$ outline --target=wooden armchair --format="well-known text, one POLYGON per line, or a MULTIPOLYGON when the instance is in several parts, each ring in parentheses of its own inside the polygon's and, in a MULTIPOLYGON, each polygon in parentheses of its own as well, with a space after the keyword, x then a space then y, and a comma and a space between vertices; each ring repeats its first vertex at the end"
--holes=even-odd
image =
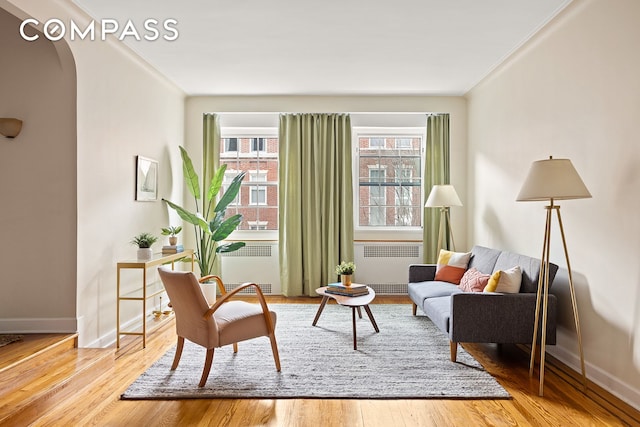
POLYGON ((261 290, 256 283, 246 283, 228 293, 221 279, 217 276, 204 276, 201 281, 213 279, 217 282, 221 295, 213 306, 209 307, 196 277, 192 272, 174 271, 159 267, 159 274, 169 297, 176 316, 177 347, 171 370, 175 370, 180 360, 185 339, 207 348, 205 363, 199 386, 204 387, 210 372, 215 349, 233 343, 234 352, 238 351, 237 342, 268 335, 277 371, 281 370, 278 350, 275 335, 276 313, 269 310, 261 290), (229 301, 232 297, 242 290, 254 286, 260 304, 253 304, 242 301, 229 301))

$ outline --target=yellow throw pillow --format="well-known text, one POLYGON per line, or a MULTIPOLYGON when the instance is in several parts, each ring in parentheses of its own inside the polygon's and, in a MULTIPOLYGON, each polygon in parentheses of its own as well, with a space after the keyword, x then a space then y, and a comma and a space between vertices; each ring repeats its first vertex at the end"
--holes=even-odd
POLYGON ((452 283, 458 285, 467 268, 471 256, 471 252, 465 253, 461 253, 444 250, 440 250, 436 269, 435 280, 452 283))
POLYGON ((484 287, 484 292, 494 292, 497 287, 501 274, 501 270, 498 270, 491 275, 487 284, 485 288, 484 287))
POLYGON ((520 266, 516 266, 506 270, 498 270, 492 274, 487 285, 484 290, 484 292, 511 293, 518 293, 520 289, 522 278, 522 274, 520 266))

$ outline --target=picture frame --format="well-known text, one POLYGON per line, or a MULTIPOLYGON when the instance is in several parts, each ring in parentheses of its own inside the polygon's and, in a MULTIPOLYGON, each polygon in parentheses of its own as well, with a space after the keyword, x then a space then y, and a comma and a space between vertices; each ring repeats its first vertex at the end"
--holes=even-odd
POLYGON ((158 161, 139 155, 136 158, 136 186, 135 201, 156 201, 158 196, 158 161))

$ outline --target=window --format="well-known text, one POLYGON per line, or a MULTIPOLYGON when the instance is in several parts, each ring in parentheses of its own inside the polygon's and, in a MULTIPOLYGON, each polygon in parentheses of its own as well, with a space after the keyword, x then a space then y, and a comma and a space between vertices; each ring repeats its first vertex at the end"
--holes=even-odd
POLYGON ((369 140, 368 148, 373 148, 384 149, 385 147, 385 140, 384 138, 376 137, 370 137, 369 140))
POLYGON ((420 134, 408 135, 400 132, 371 135, 358 134, 357 130, 353 132, 357 140, 357 152, 355 159, 357 174, 357 189, 356 193, 358 210, 357 227, 389 227, 416 228, 422 226, 422 198, 421 194, 422 144, 423 138, 420 134))
POLYGON ((251 138, 251 151, 265 151, 265 138, 251 138))
MULTIPOLYGON (((277 132, 274 128, 272 133, 257 135, 254 129, 247 128, 233 136, 223 130, 223 136, 221 145, 220 164, 227 164, 227 169, 224 186, 226 187, 232 178, 242 171, 246 172, 238 197, 227 210, 227 215, 242 214, 244 219, 237 230, 278 230, 278 143, 277 132), (242 132, 246 132, 243 136, 242 132)), ((238 131, 235 127, 233 134, 238 131)))
POLYGON ((238 150, 238 142, 237 138, 226 138, 224 144, 224 151, 227 152, 237 152, 238 150))
POLYGON ((386 172, 383 168, 378 167, 376 168, 369 169, 369 181, 371 185, 369 189, 369 225, 385 225, 386 221, 386 193, 384 185, 386 172))
POLYGON ((266 199, 267 199, 266 195, 267 191, 266 192, 266 187, 262 186, 252 186, 250 190, 250 205, 266 205, 266 199))

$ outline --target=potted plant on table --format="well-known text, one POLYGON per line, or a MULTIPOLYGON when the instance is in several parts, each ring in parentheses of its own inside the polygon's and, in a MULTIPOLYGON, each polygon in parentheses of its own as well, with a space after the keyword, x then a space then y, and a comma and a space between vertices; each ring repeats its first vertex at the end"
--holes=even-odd
POLYGON ((139 247, 137 254, 138 259, 142 260, 146 260, 151 259, 152 255, 152 251, 151 247, 159 238, 147 232, 144 232, 137 235, 132 239, 131 243, 139 247))
POLYGON ((347 262, 343 261, 338 265, 336 267, 336 273, 341 276, 341 281, 344 286, 350 286, 352 283, 352 276, 356 268, 354 262, 347 262))
POLYGON ((225 219, 227 206, 237 197, 246 172, 242 172, 235 176, 219 199, 217 200, 221 190, 227 165, 225 163, 215 171, 211 180, 201 192, 198 175, 186 150, 180 146, 180 151, 183 163, 183 173, 187 187, 195 202, 195 213, 168 200, 161 199, 177 212, 181 219, 193 225, 196 238, 196 260, 200 270, 201 278, 212 274, 217 253, 233 252, 245 246, 245 242, 238 242, 222 243, 240 224, 242 220, 242 214, 236 214, 225 219))
POLYGON ((169 236, 169 244, 173 246, 178 244, 177 243, 177 234, 179 234, 182 230, 182 226, 168 226, 170 227, 162 228, 161 230, 161 234, 164 235, 169 236))

